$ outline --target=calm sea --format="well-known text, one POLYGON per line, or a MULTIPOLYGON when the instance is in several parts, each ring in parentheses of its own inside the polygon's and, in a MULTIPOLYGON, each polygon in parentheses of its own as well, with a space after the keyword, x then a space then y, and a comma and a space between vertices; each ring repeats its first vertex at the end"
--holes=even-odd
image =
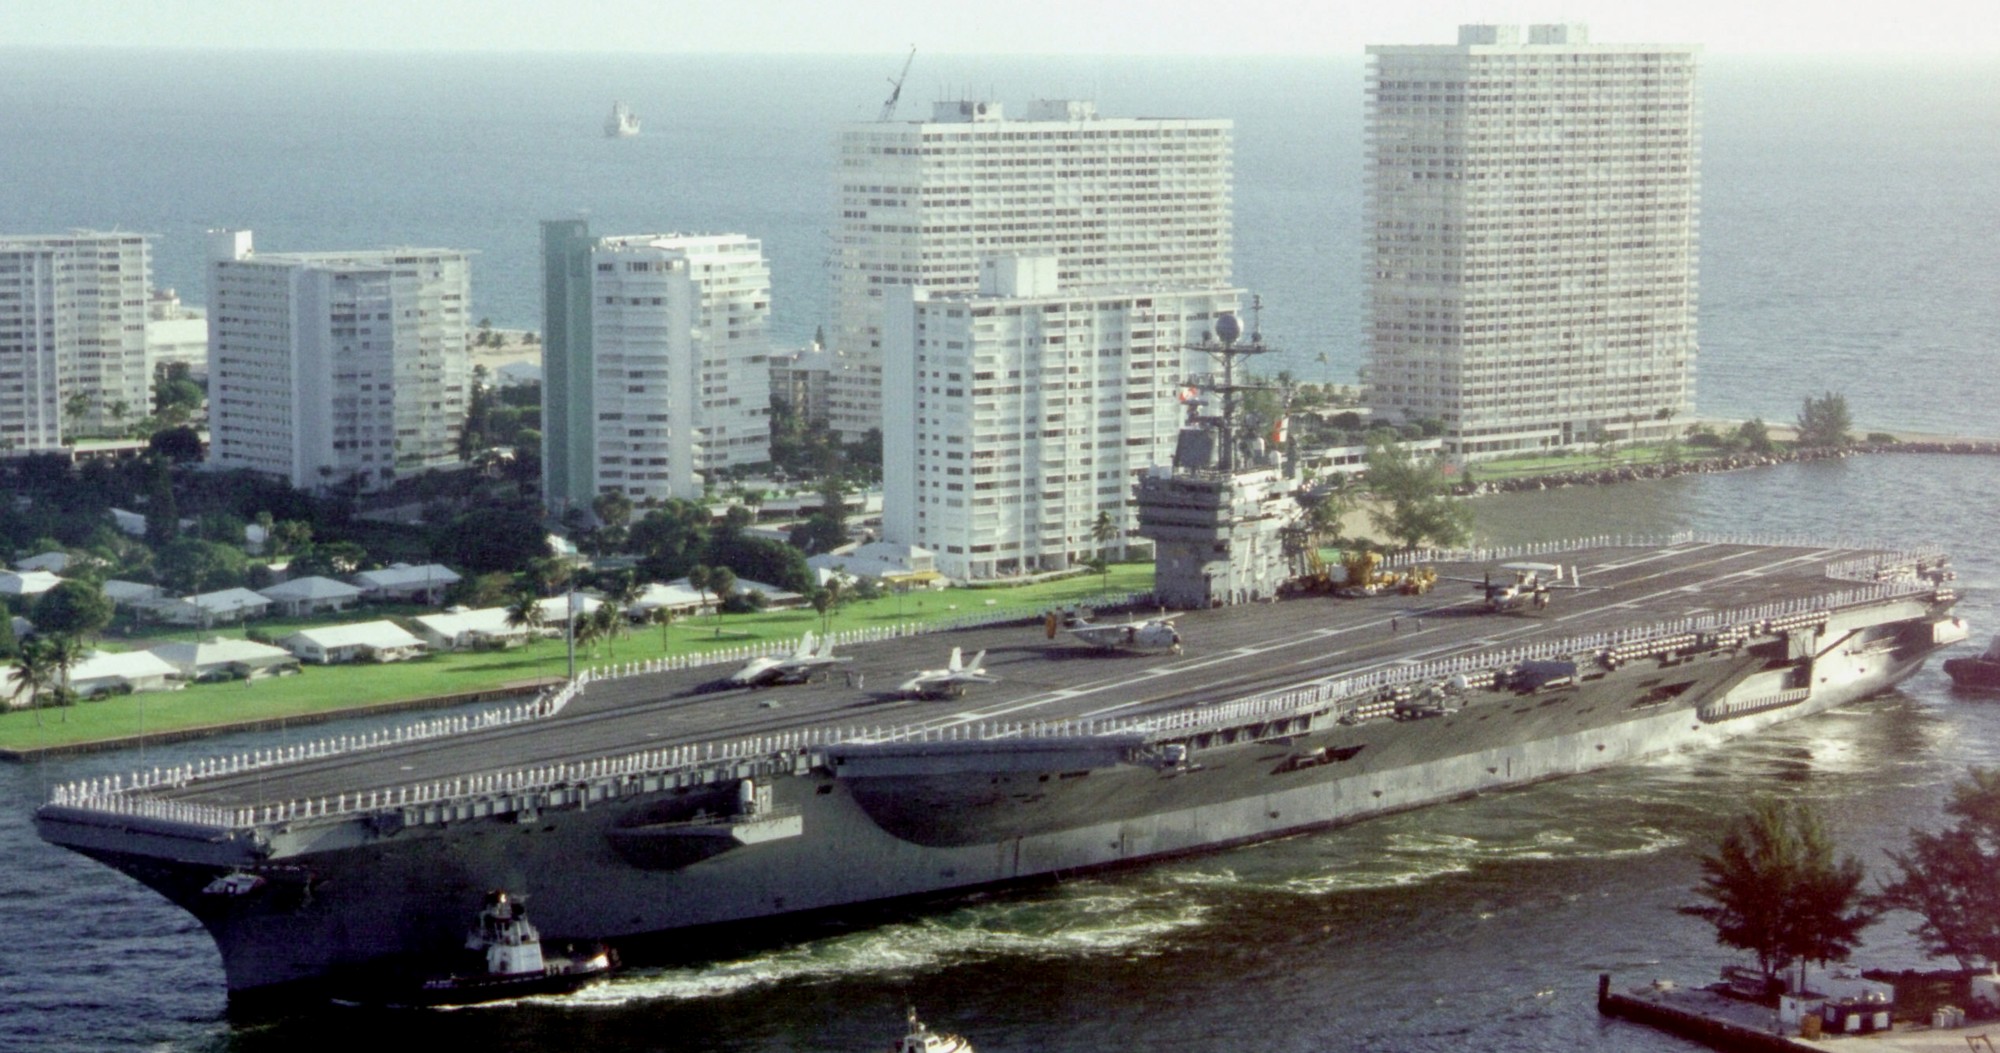
MULTIPOLYGON (((1909 826, 1934 822, 1944 787, 1967 765, 2000 756, 2000 705, 1955 698, 1934 668, 1893 694, 1729 748, 1444 806, 1309 837, 947 908, 850 934, 634 974, 569 1000, 435 1014, 331 1013, 253 1022, 227 1020, 216 953, 198 925, 125 877, 37 841, 27 817, 52 782, 288 740, 287 732, 0 769, 0 1050, 879 1050, 898 1033, 906 1002, 974 1039, 982 1053, 1106 1050, 1685 1050, 1677 1041, 1597 1018, 1591 1000, 1596 972, 1702 979, 1717 960, 1705 929, 1677 914, 1715 820, 1760 793, 1802 796, 1827 808, 1844 845, 1878 868, 1909 826)), ((0 231, 119 226, 159 233, 156 279, 201 300, 200 230, 248 225, 271 251, 420 243, 474 249, 477 310, 500 324, 537 328, 536 220, 588 211, 601 230, 738 229, 766 240, 781 335, 802 341, 823 316, 832 123, 874 115, 895 59, 0 53, 0 231), (641 138, 607 142, 599 127, 613 99, 626 99, 647 122, 641 138)), ((1984 189, 2000 163, 1995 60, 1834 62, 1718 57, 1705 71, 1702 411, 1789 419, 1806 392, 1844 391, 1864 424, 1992 435, 2000 204, 1984 189)), ((1238 280, 1266 297, 1266 335, 1291 347, 1296 372, 1350 380, 1359 361, 1359 60, 931 60, 919 55, 904 113, 941 94, 1094 96, 1108 114, 1212 114, 1237 120, 1238 280)), ((1480 529, 1496 540, 1685 529, 1942 540, 1953 548, 1981 640, 2000 612, 2000 461, 1887 456, 1617 487, 1481 499, 1480 529)), ((1919 961, 1903 923, 1872 929, 1868 956, 1894 965, 1919 961)))

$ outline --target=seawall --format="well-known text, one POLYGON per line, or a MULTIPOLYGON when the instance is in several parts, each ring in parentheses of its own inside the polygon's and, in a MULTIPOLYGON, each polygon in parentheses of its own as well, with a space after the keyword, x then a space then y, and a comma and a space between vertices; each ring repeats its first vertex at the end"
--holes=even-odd
POLYGON ((1688 459, 1673 463, 1652 463, 1560 472, 1487 481, 1479 481, 1477 462, 1469 468, 1475 480, 1455 487, 1459 495, 1531 491, 1576 486, 1597 486, 1698 474, 1718 473, 1789 463, 1840 459, 1857 455, 1890 454, 1935 454, 1985 456, 2000 456, 2000 440, 1941 440, 1862 444, 1838 448, 1809 448, 1784 450, 1768 454, 1743 453, 1688 459))

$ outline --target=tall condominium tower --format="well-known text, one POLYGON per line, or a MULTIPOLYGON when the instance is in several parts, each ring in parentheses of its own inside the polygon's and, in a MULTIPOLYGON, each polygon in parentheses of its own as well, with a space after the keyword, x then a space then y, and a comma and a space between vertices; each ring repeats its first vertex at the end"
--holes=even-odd
POLYGON ((701 496, 706 472, 768 461, 770 273, 759 241, 745 236, 665 234, 593 238, 581 220, 543 223, 545 303, 544 487, 551 509, 588 508, 599 494, 617 489, 637 503, 701 496))
POLYGON ((1170 461, 1182 421, 1176 396, 1186 371, 1186 347, 1203 339, 1217 315, 1235 307, 1238 289, 1062 289, 1057 256, 986 259, 977 292, 937 294, 910 285, 889 290, 884 339, 884 389, 895 394, 884 407, 884 532, 887 540, 932 549, 940 572, 959 578, 1000 578, 1064 568, 1107 547, 1093 536, 1099 513, 1108 513, 1120 537, 1110 547, 1127 548, 1134 527, 1133 486, 1141 472, 1170 461))
POLYGON ((1005 119, 999 102, 938 102, 929 121, 859 123, 846 126, 840 134, 837 176, 840 217, 834 254, 836 337, 841 367, 830 383, 831 424, 849 439, 882 424, 883 304, 887 289, 915 285, 939 294, 977 292, 981 257, 1019 254, 1054 255, 1062 288, 1140 284, 1198 288, 1228 288, 1231 271, 1231 122, 1227 120, 1100 118, 1090 102, 1040 101, 1029 106, 1025 119, 1005 119))
POLYGON ((0 452, 56 449, 78 437, 115 433, 124 422, 149 413, 150 382, 146 366, 146 332, 150 247, 147 235, 80 231, 59 235, 0 235, 0 452))
POLYGON ((469 384, 469 262, 466 252, 417 248, 351 252, 258 254, 248 231, 210 232, 209 348, 211 464, 260 471, 311 491, 349 484, 363 490, 379 489, 397 478, 459 463, 469 384))
POLYGON ((1691 408, 1696 351, 1698 140, 1695 50, 1686 46, 1589 44, 1581 25, 1536 25, 1523 40, 1518 27, 1465 26, 1456 46, 1380 46, 1368 48, 1366 218, 1371 266, 1368 402, 1387 421, 1441 420, 1451 453, 1469 460, 1593 441, 1659 438, 1672 433, 1691 408))

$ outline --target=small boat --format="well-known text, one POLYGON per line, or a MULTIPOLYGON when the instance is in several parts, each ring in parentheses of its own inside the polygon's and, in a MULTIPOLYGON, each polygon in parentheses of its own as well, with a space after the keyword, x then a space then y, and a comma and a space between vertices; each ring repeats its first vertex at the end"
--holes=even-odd
POLYGON ((545 956, 539 932, 527 918, 524 905, 503 890, 488 892, 484 905, 465 942, 466 960, 460 969, 447 973, 371 982, 360 989, 339 994, 336 1000, 374 1005, 427 1007, 471 1004, 539 994, 565 994, 612 972, 616 965, 615 955, 605 944, 593 942, 559 948, 557 953, 545 956))
POLYGON ((2000 691, 2000 635, 1996 635, 1985 652, 1979 656, 1968 658, 1950 658, 1943 662, 1944 671, 1951 677, 1956 687, 1973 690, 2000 691))
POLYGON ((890 1053, 975 1053, 972 1046, 966 1039, 954 1034, 942 1034, 931 1030, 919 1020, 915 1010, 912 1006, 907 1013, 908 1031, 900 1044, 891 1047, 890 1053))
POLYGON ((606 137, 618 138, 636 136, 640 131, 640 120, 623 101, 615 103, 611 113, 605 122, 604 133, 606 137))

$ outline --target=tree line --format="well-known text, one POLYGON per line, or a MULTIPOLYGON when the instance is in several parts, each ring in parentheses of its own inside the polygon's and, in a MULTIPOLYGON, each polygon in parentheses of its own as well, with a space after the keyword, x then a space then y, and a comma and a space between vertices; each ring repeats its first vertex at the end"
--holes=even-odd
POLYGON ((1798 967, 1796 990, 1803 989, 1805 965, 1846 961, 1859 946, 1862 932, 1889 911, 1908 911, 1918 919, 1912 931, 1930 954, 1955 959, 1962 968, 2000 968, 2000 769, 1974 768, 1951 791, 1943 809, 1951 822, 1939 831, 1911 830, 1908 849, 1888 853, 1896 874, 1872 892, 1864 891, 1865 869, 1852 855, 1837 858, 1833 841, 1817 811, 1800 803, 1763 802, 1725 824, 1715 845, 1700 856, 1701 880, 1694 890, 1702 902, 1679 909, 1714 925, 1717 943, 1754 954, 1771 990, 1787 968, 1798 967))

